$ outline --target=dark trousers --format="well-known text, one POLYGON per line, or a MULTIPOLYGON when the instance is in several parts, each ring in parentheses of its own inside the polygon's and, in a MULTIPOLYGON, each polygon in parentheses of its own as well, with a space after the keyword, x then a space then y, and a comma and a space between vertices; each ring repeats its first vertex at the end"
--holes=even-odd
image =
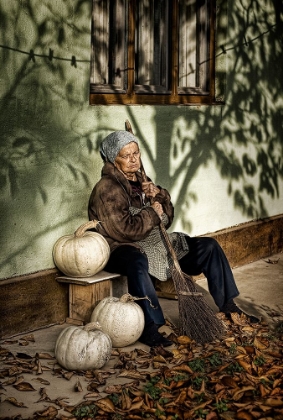
MULTIPOLYGON (((239 295, 231 269, 224 253, 217 241, 212 238, 204 237, 186 237, 189 247, 189 253, 179 261, 182 271, 189 275, 198 275, 202 273, 207 277, 209 291, 213 298, 217 306, 221 309, 225 303, 239 295)), ((145 317, 145 325, 153 321, 160 326, 165 323, 163 313, 158 300, 154 285, 155 279, 148 272, 148 261, 146 255, 144 254, 135 247, 128 245, 124 245, 117 248, 111 254, 108 262, 105 268, 107 271, 114 272, 127 276, 128 280, 128 290, 131 295, 139 297, 147 297, 151 300, 152 306, 148 300, 141 300, 137 302, 143 310, 145 317)))

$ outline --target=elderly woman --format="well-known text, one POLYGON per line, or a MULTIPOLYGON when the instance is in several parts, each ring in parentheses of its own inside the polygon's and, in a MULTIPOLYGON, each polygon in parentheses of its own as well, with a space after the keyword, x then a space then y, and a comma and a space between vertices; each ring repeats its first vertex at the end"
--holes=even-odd
MULTIPOLYGON (((143 310, 145 318, 145 328, 139 341, 150 346, 160 345, 167 346, 173 344, 157 330, 166 322, 156 294, 154 285, 156 279, 165 280, 171 277, 171 269, 172 263, 159 233, 159 224, 163 222, 167 230, 173 222, 174 211, 169 192, 160 186, 155 185, 150 179, 143 181, 140 170, 141 164, 139 144, 137 138, 128 131, 116 131, 107 136, 102 143, 100 151, 104 162, 101 179, 94 187, 90 197, 88 211, 90 220, 95 219, 101 221, 97 228, 98 232, 105 237, 110 246, 111 254, 105 269, 110 272, 115 272, 127 276, 129 293, 138 297, 149 297, 138 301, 143 310)), ((191 237, 182 233, 170 233, 170 238, 177 255, 181 268, 187 275, 197 275, 203 272, 207 279, 209 290, 219 310, 229 318, 233 312, 244 314, 236 305, 233 300, 239 293, 226 257, 220 246, 213 238, 201 237, 191 237)), ((258 322, 258 318, 245 314, 250 322, 258 322)))

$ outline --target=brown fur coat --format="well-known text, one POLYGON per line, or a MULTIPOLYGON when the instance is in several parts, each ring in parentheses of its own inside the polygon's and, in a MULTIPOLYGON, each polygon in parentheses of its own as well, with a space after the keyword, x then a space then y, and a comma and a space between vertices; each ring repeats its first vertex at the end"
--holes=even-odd
MULTIPOLYGON (((89 200, 88 213, 90 221, 94 219, 101 222, 96 229, 108 242, 112 251, 119 245, 125 244, 137 246, 134 242, 142 240, 151 232, 153 228, 159 225, 160 221, 159 217, 153 208, 149 206, 144 207, 149 200, 133 191, 130 183, 116 167, 111 163, 106 162, 102 170, 102 177, 94 187, 89 200), (143 208, 138 214, 133 215, 129 210, 130 207, 143 208)), ((171 224, 174 216, 174 211, 168 191, 160 187, 161 192, 154 199, 161 203, 164 211, 168 217, 167 229, 171 224)), ((139 180, 141 183, 141 175, 137 174, 139 180)))

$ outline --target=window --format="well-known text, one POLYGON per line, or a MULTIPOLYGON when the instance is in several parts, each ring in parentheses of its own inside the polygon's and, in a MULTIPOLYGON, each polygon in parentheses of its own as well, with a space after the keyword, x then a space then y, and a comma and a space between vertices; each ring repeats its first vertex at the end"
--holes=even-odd
POLYGON ((214 0, 93 0, 92 21, 92 37, 91 41, 92 49, 90 87, 90 105, 103 104, 209 104, 214 103, 214 33, 215 19, 214 0))

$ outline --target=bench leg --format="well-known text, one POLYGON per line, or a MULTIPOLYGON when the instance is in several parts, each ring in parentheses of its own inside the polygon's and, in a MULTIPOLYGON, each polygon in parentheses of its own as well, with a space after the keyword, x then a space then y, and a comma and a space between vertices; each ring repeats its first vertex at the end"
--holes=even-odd
POLYGON ((84 323, 89 323, 91 315, 94 308, 97 303, 104 298, 110 296, 112 287, 111 284, 111 280, 106 280, 104 281, 88 285, 69 284, 69 318, 74 320, 81 321, 84 323))

